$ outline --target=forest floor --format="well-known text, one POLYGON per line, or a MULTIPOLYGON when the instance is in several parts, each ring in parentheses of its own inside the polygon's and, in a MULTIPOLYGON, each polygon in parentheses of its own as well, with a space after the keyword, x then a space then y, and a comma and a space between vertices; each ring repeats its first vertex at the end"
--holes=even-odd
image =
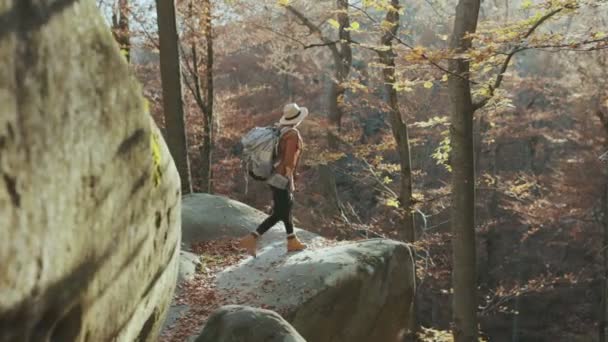
POLYGON ((232 299, 218 293, 215 283, 215 279, 218 273, 231 266, 237 264, 246 257, 237 247, 238 241, 232 239, 196 243, 191 248, 195 254, 200 255, 201 267, 193 279, 179 284, 172 305, 184 305, 190 309, 166 329, 160 338, 160 342, 187 341, 190 336, 197 335, 211 313, 222 305, 233 304, 232 299))
MULTIPOLYGON (((212 241, 196 243, 191 246, 191 251, 200 257, 201 265, 192 279, 179 283, 171 307, 181 307, 179 317, 162 332, 160 342, 175 342, 192 341, 193 336, 198 336, 212 312, 225 305, 249 305, 276 311, 283 315, 282 309, 265 304, 258 305, 265 298, 265 294, 281 291, 281 285, 274 282, 271 275, 273 270, 280 267, 284 260, 288 258, 284 249, 275 245, 267 246, 263 256, 258 256, 259 262, 248 266, 247 276, 239 281, 241 285, 247 285, 248 281, 256 277, 264 279, 258 291, 253 291, 248 294, 239 293, 235 290, 229 290, 225 288, 218 288, 217 281, 218 275, 230 268, 237 265, 250 257, 238 248, 238 239, 223 239, 212 241)), ((308 246, 307 251, 315 251, 342 243, 334 240, 318 238, 307 242, 308 246)))

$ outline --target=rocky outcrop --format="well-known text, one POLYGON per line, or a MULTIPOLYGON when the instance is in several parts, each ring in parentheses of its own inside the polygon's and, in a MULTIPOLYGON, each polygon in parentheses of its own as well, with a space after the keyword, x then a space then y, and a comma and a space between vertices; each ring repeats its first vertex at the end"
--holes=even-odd
POLYGON ((177 275, 180 239, 180 183, 173 162, 159 132, 147 113, 142 95, 93 1, 55 0, 0 0, 0 144, 0 307, 0 341, 152 341, 156 339, 174 290, 177 275))
POLYGON ((304 338, 287 322, 279 315, 273 311, 242 306, 226 306, 219 309, 211 315, 205 327, 195 342, 229 342, 233 341, 246 342, 307 342, 304 338))
MULTIPOLYGON (((188 244, 219 239, 224 237, 231 238, 239 237, 254 230, 268 216, 262 212, 245 204, 225 197, 198 193, 184 195, 182 203, 182 237, 185 247, 188 248, 188 244)), ((271 243, 285 238, 284 226, 280 223, 267 233, 261 241, 261 246, 266 246, 271 243)), ((315 234, 296 228, 296 233, 308 240, 322 239, 315 234)))
POLYGON ((196 254, 186 251, 181 251, 179 259, 178 284, 179 284, 185 281, 191 281, 195 276, 202 266, 200 260, 200 256, 196 254))
POLYGON ((247 233, 255 228, 259 222, 264 219, 264 214, 244 204, 224 197, 198 193, 184 195, 182 203, 182 223, 183 239, 184 243, 191 242, 209 241, 225 237, 237 237, 247 233))
POLYGON ((413 259, 408 245, 390 240, 376 239, 309 250, 294 254, 286 254, 277 247, 267 249, 254 259, 250 258, 218 275, 217 287, 227 295, 235 297, 238 302, 256 307, 268 307, 282 314, 306 340, 318 342, 355 341, 397 341, 409 325, 409 314, 414 298, 415 284, 413 259))
MULTIPOLYGON (((296 232, 305 243, 309 244, 309 250, 297 253, 285 253, 285 233, 282 226, 276 226, 260 238, 258 258, 247 258, 236 265, 217 274, 215 288, 219 291, 217 298, 224 298, 226 303, 268 308, 280 313, 306 340, 318 342, 362 341, 397 341, 409 325, 410 310, 414 299, 415 283, 413 260, 409 247, 405 244, 385 239, 366 240, 358 242, 336 243, 300 229, 296 232)), ((264 214, 244 204, 219 196, 196 194, 185 196, 182 214, 186 230, 192 230, 191 235, 203 241, 223 236, 237 237, 253 229, 265 218, 264 214)), ((189 309, 175 302, 174 309, 177 315, 189 309)))

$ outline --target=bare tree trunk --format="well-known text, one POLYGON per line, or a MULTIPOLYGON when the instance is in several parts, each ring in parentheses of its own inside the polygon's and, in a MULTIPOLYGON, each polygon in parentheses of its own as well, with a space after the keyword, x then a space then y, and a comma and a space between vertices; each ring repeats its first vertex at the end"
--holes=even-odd
POLYGON ((342 121, 345 110, 345 93, 346 89, 343 85, 347 80, 349 75, 352 63, 352 51, 350 43, 351 37, 349 29, 350 27, 350 21, 348 13, 349 0, 336 0, 337 18, 339 25, 338 31, 339 33, 339 41, 338 45, 339 53, 334 55, 335 73, 336 83, 334 88, 332 88, 332 97, 330 107, 334 111, 330 112, 332 121, 340 131, 342 127, 342 121))
POLYGON ((599 331, 599 342, 604 342, 608 341, 608 269, 608 181, 606 182, 604 193, 604 211, 603 224, 604 224, 602 253, 603 255, 603 264, 602 297, 600 310, 599 331))
POLYGON ((323 194, 325 203, 324 210, 326 214, 332 217, 345 217, 343 206, 338 194, 334 170, 328 165, 319 165, 318 169, 319 175, 319 191, 323 194))
MULTIPOLYGON (((337 72, 334 75, 334 79, 331 81, 329 91, 329 116, 331 123, 341 130, 341 122, 343 115, 342 111, 342 107, 339 103, 339 92, 340 94, 339 85, 339 76, 337 72)), ((336 63, 333 64, 337 65, 336 63)))
POLYGON ((129 11, 129 0, 116 0, 113 7, 112 20, 112 32, 116 41, 119 45, 121 51, 124 55, 128 62, 130 59, 130 38, 129 17, 128 19, 129 11))
MULTIPOLYGON (((284 84, 283 89, 285 93, 285 97, 287 98, 288 102, 294 102, 294 89, 292 80, 292 76, 289 72, 285 72, 283 76, 283 80, 284 84)), ((290 35, 294 35, 294 25, 293 16, 289 12, 285 19, 286 19, 284 29, 284 31, 289 33, 290 35)), ((297 63, 297 57, 294 61, 294 59, 291 52, 297 48, 292 44, 288 44, 286 54, 287 54, 286 61, 286 65, 292 65, 294 62, 297 63)))
MULTIPOLYGON (((408 128, 402 117, 398 102, 397 92, 393 85, 395 82, 395 55, 392 45, 392 39, 396 36, 399 25, 399 15, 398 11, 389 10, 386 17, 385 21, 393 24, 391 30, 386 32, 381 39, 381 45, 385 46, 388 50, 378 52, 381 61, 385 66, 383 70, 384 85, 390 109, 390 119, 393 136, 396 142, 400 160, 401 173, 400 200, 401 207, 404 211, 404 217, 403 224, 398 233, 402 239, 409 242, 414 242, 416 238, 414 224, 414 218, 412 212, 412 186, 411 159, 409 141, 408 128)), ((391 0, 392 7, 400 8, 399 0, 391 0)))
MULTIPOLYGON (((604 187, 603 206, 604 204, 603 223, 604 227, 603 236, 603 243, 602 247, 603 263, 602 293, 600 307, 598 327, 599 342, 608 342, 608 175, 606 175, 606 183, 604 187)), ((608 115, 602 110, 598 95, 598 108, 596 113, 602 124, 606 137, 605 145, 608 146, 608 115)))
POLYGON ((177 32, 174 0, 156 0, 157 8, 157 18, 159 34, 160 54, 160 64, 163 95, 163 107, 165 119, 165 125, 167 133, 167 142, 181 178, 182 190, 185 193, 191 193, 192 189, 187 144, 187 139, 185 127, 185 121, 182 98, 182 89, 181 72, 179 52, 179 41, 177 32))
MULTIPOLYGON (((401 180, 400 185, 400 197, 399 199, 400 205, 404 212, 404 216, 402 226, 400 230, 400 236, 404 241, 413 242, 416 240, 416 235, 414 223, 412 193, 412 179, 411 160, 408 129, 407 125, 403 120, 401 112, 399 109, 396 90, 390 85, 386 86, 389 98, 390 112, 390 119, 393 136, 396 142, 398 151, 400 158, 400 176, 401 180)), ((384 70, 385 80, 394 79, 394 67, 390 71, 384 70)))
POLYGON ((192 60, 192 65, 186 63, 189 72, 185 75, 186 85, 192 94, 199 109, 202 113, 203 117, 203 141, 200 148, 201 166, 201 191, 207 193, 213 193, 212 154, 214 147, 214 128, 213 107, 214 103, 213 70, 214 58, 213 45, 212 6, 210 0, 202 0, 203 10, 202 17, 204 18, 203 25, 200 25, 200 21, 195 17, 194 9, 192 0, 189 2, 189 15, 191 34, 190 56, 192 60), (200 63, 202 60, 199 56, 197 42, 197 33, 202 29, 205 34, 206 55, 205 57, 204 88, 202 85, 200 74, 201 67, 200 63))
POLYGON ((202 153, 202 191, 209 193, 213 192, 212 181, 212 168, 213 136, 214 131, 213 126, 214 121, 213 116, 213 100, 214 96, 213 79, 213 45, 212 22, 212 9, 210 0, 203 0, 205 11, 205 35, 207 51, 206 59, 205 76, 206 102, 204 109, 204 135, 202 153))
MULTIPOLYGON (((477 330, 476 265, 475 222, 475 192, 473 128, 473 117, 475 110, 472 100, 470 85, 468 80, 470 70, 468 61, 461 58, 452 58, 449 63, 449 70, 453 73, 448 76, 448 87, 451 109, 451 121, 450 136, 451 140, 452 190, 451 219, 453 258, 453 269, 452 273, 453 289, 453 334, 455 342, 470 342, 477 341, 477 330)), ((455 53, 462 53, 471 47, 471 39, 465 37, 469 33, 474 33, 476 29, 480 6, 480 0, 459 0, 457 7, 450 47, 455 53)))
MULTIPOLYGON (((399 106, 397 92, 393 85, 396 79, 395 74, 395 55, 392 44, 393 39, 397 34, 400 18, 399 14, 400 4, 399 0, 391 0, 392 9, 387 10, 385 21, 392 24, 390 29, 385 32, 381 38, 380 44, 386 48, 386 51, 377 51, 381 61, 384 65, 383 70, 383 75, 385 91, 390 109, 390 119, 393 136, 396 142, 397 148, 400 158, 401 178, 399 202, 404 215, 402 225, 399 230, 399 235, 404 241, 411 242, 415 242, 416 236, 413 213, 412 188, 411 155, 410 150, 408 128, 406 123, 403 119, 399 106)), ((410 322, 409 331, 405 338, 408 341, 414 340, 414 335, 418 329, 416 317, 416 300, 414 300, 410 312, 411 317, 410 322)))

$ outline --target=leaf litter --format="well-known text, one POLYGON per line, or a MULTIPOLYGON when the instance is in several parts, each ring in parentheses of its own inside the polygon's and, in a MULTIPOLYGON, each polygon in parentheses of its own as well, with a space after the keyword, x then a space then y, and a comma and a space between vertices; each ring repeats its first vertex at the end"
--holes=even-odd
MULTIPOLYGON (((236 265, 248 257, 238 247, 238 241, 234 239, 222 239, 218 240, 196 243, 191 246, 191 251, 200 256, 201 265, 200 269, 192 280, 179 284, 172 305, 186 305, 190 308, 171 325, 165 329, 159 339, 160 342, 180 342, 187 341, 189 337, 199 334, 211 313, 223 305, 246 305, 250 303, 259 303, 260 294, 253 292, 244 293, 237 289, 218 289, 216 283, 217 275, 229 267, 236 265)), ((319 249, 337 245, 342 243, 329 239, 322 239, 309 244, 309 249, 319 249)), ((260 288, 261 292, 271 292, 276 284, 274 279, 270 278, 265 280, 260 288)), ((275 311, 283 316, 291 310, 287 307, 279 308, 264 304, 259 304, 261 308, 275 311)), ((285 262, 284 258, 271 263, 270 268, 279 267, 285 262)), ((256 269, 261 272, 269 270, 259 265, 256 269)), ((306 256, 303 260, 308 260, 311 258, 306 256)), ((301 293, 305 294, 311 290, 301 293)))

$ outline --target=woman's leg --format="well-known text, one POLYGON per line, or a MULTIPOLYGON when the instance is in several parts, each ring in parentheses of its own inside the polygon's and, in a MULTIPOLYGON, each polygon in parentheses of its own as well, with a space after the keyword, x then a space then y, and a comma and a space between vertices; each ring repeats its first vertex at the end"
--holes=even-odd
POLYGON ((281 219, 284 223, 287 235, 287 251, 290 252, 301 251, 308 247, 298 239, 294 233, 293 220, 292 207, 293 209, 293 194, 286 190, 281 194, 284 204, 281 219))
POLYGON ((267 231, 273 226, 281 220, 283 210, 282 198, 279 192, 280 190, 273 187, 270 187, 272 191, 273 197, 273 207, 271 215, 264 220, 258 227, 255 232, 259 235, 263 235, 267 231))
POLYGON ((281 196, 281 200, 283 204, 281 214, 281 220, 284 224, 287 234, 289 235, 293 234, 294 227, 293 226, 293 217, 292 213, 293 205, 293 194, 287 190, 280 190, 282 191, 280 195, 281 196))

